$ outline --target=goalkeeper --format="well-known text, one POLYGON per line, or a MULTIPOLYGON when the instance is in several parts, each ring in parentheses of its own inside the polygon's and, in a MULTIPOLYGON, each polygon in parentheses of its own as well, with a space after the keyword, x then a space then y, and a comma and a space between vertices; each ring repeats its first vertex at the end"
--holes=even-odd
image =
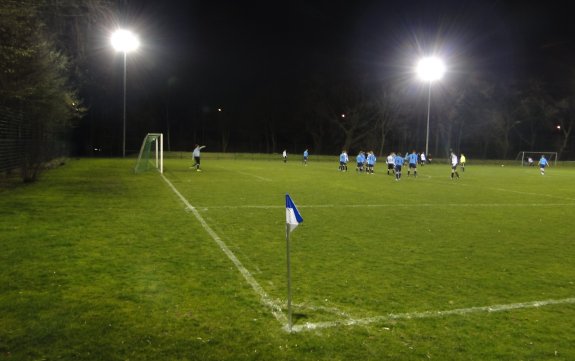
POLYGON ((196 171, 200 172, 201 171, 200 166, 201 148, 202 149, 206 147, 205 145, 201 146, 197 144, 196 144, 192 154, 194 159, 195 164, 190 168, 196 168, 196 171))

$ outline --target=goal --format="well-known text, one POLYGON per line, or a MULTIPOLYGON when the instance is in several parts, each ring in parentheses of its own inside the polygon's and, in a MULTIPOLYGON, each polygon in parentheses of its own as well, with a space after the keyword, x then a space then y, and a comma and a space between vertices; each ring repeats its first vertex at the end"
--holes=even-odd
POLYGON ((549 163, 553 162, 553 165, 556 166, 557 164, 558 152, 546 152, 522 151, 517 154, 516 160, 521 160, 521 166, 526 166, 530 165, 529 159, 533 160, 532 161, 532 165, 536 166, 541 156, 545 156, 549 163))
POLYGON ((163 173, 163 133, 148 133, 142 143, 136 164, 134 169, 135 173, 145 172, 151 169, 157 169, 161 173, 163 173))

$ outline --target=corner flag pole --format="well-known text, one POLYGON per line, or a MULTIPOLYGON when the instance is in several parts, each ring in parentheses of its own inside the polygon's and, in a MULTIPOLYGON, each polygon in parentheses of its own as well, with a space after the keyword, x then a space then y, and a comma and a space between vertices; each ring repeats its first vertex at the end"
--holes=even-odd
POLYGON ((287 290, 288 296, 287 300, 288 314, 288 328, 291 333, 292 327, 292 318, 291 295, 291 273, 290 250, 290 225, 286 223, 286 243, 287 265, 287 290))
POLYGON ((291 333, 292 327, 292 317, 291 294, 291 273, 290 250, 290 234, 303 220, 297 208, 288 194, 286 194, 286 241, 287 275, 287 284, 288 298, 287 302, 288 312, 288 328, 291 333))

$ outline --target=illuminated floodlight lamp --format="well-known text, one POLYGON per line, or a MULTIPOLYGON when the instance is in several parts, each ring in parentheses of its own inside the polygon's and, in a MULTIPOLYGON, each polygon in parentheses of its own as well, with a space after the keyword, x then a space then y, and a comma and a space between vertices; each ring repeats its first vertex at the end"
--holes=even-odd
POLYGON ((113 47, 116 51, 120 51, 126 53, 137 50, 140 44, 138 37, 135 34, 128 30, 123 29, 119 29, 112 34, 111 41, 113 47))
POLYGON ((418 63, 416 71, 421 80, 431 82, 442 79, 446 69, 444 64, 442 60, 436 57, 426 57, 421 59, 418 63))

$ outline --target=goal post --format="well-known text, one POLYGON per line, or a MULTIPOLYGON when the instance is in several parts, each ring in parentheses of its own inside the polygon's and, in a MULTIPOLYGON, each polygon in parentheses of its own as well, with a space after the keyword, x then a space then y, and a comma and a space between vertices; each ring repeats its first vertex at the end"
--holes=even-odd
POLYGON ((517 154, 516 160, 521 160, 521 166, 526 166, 530 165, 529 159, 531 158, 533 165, 537 165, 540 158, 543 154, 547 160, 555 166, 557 165, 558 156, 558 152, 540 151, 541 152, 531 151, 522 151, 517 154))
POLYGON ((161 173, 163 173, 163 133, 148 133, 142 143, 136 164, 134 169, 135 173, 144 172, 152 168, 156 169, 161 173))

